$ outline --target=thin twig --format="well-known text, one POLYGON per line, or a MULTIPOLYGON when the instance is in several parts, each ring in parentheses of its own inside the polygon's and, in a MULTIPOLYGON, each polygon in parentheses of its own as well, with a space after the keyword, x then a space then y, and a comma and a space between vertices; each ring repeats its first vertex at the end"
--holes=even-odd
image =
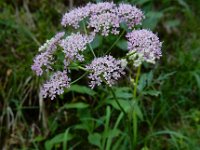
MULTIPOLYGON (((89 47, 90 50, 95 58, 96 58, 96 56, 92 47, 90 43, 88 43, 89 47)), ((83 22, 83 26, 85 34, 87 34, 88 35, 85 23, 86 22, 82 21, 83 22)))
POLYGON ((124 29, 117 39, 106 52, 105 54, 109 53, 112 49, 117 43, 121 38, 125 32, 125 31, 124 29))

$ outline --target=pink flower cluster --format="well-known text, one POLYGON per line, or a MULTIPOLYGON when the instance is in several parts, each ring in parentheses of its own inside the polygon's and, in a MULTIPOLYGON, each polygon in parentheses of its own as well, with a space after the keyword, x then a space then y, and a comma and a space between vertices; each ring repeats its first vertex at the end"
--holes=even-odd
POLYGON ((91 40, 92 42, 94 37, 93 35, 87 36, 89 35, 84 35, 80 33, 72 33, 71 35, 62 40, 61 39, 60 45, 63 49, 64 54, 65 52, 65 56, 69 62, 77 59, 78 60, 82 62, 83 60, 84 62, 84 57, 82 53, 86 48, 87 44, 91 42, 91 40))
POLYGON ((142 11, 137 8, 136 7, 129 4, 121 4, 117 5, 112 2, 111 3, 107 2, 101 2, 103 3, 92 4, 90 3, 83 7, 76 8, 64 14, 61 23, 64 26, 70 25, 77 29, 79 26, 80 28, 79 23, 85 19, 86 23, 87 23, 87 27, 93 29, 95 33, 100 33, 104 36, 108 36, 110 33, 115 34, 119 34, 119 31, 120 23, 126 22, 130 29, 136 25, 141 24, 141 22, 144 17, 142 11))
POLYGON ((49 40, 45 41, 47 42, 43 44, 39 49, 42 53, 36 56, 34 60, 34 63, 31 68, 32 68, 33 72, 34 70, 38 76, 41 76, 43 73, 43 67, 47 68, 46 69, 46 70, 51 69, 51 64, 53 64, 53 56, 52 56, 56 50, 57 49, 57 45, 60 41, 62 37, 63 37, 65 33, 63 32, 59 32, 61 33, 57 33, 54 37, 49 40))
POLYGON ((110 12, 106 12, 101 14, 96 15, 92 15, 89 19, 89 22, 88 27, 89 27, 93 28, 95 33, 102 32, 100 33, 104 36, 108 36, 110 32, 116 35, 119 34, 118 28, 120 27, 120 20, 118 16, 110 12))
POLYGON ((154 63, 155 61, 155 59, 159 59, 162 55, 161 49, 162 45, 162 43, 160 42, 158 37, 151 31, 144 29, 140 30, 135 30, 127 34, 126 36, 128 40, 128 49, 132 52, 134 52, 140 56, 142 56, 143 61, 154 63))
POLYGON ((134 6, 127 4, 122 4, 124 3, 118 5, 120 6, 116 9, 116 13, 117 13, 119 17, 121 22, 123 22, 127 23, 127 24, 130 29, 134 26, 140 24, 141 24, 142 20, 143 18, 144 20, 144 16, 141 10, 140 10, 134 6))
POLYGON ((66 27, 68 25, 78 29, 82 20, 90 32, 84 34, 80 32, 72 33, 68 36, 63 32, 58 33, 39 48, 40 54, 35 57, 34 62, 31 68, 39 76, 43 75, 44 70, 48 71, 53 70, 52 64, 56 63, 54 56, 58 48, 63 53, 64 57, 63 63, 64 67, 63 71, 56 71, 45 84, 44 83, 41 89, 41 93, 44 98, 49 97, 53 100, 56 96, 61 94, 64 92, 64 88, 69 88, 71 79, 68 74, 72 71, 68 69, 73 62, 81 65, 78 67, 88 72, 89 86, 92 88, 99 86, 103 83, 107 84, 108 86, 112 86, 121 76, 125 74, 125 69, 127 65, 133 62, 133 65, 137 67, 143 63, 141 62, 148 62, 153 63, 162 56, 161 49, 162 44, 159 40, 158 36, 148 30, 143 29, 141 30, 134 30, 131 32, 127 33, 126 37, 128 41, 128 47, 129 53, 122 59, 116 59, 110 55, 106 55, 96 58, 95 54, 92 49, 90 43, 94 40, 96 33, 100 33, 103 36, 108 36, 110 33, 115 35, 119 34, 121 23, 126 23, 130 30, 136 25, 141 24, 142 20, 144 17, 143 12, 134 6, 124 3, 117 5, 112 2, 104 2, 95 4, 90 3, 83 7, 76 8, 64 14, 61 24, 66 27), (86 62, 89 60, 85 57, 88 51, 86 51, 88 45, 95 58, 91 61, 90 65, 86 62))
POLYGON ((121 60, 118 60, 114 58, 115 57, 109 55, 108 57, 107 55, 104 57, 96 58, 90 63, 92 64, 87 65, 86 68, 90 73, 88 77, 91 81, 90 82, 90 87, 93 88, 97 85, 97 86, 101 85, 101 84, 103 81, 110 86, 112 86, 116 80, 118 80, 121 76, 121 75, 125 74, 124 69, 122 66, 121 60))
POLYGON ((55 73, 51 76, 50 80, 45 83, 41 89, 41 93, 44 98, 49 97, 50 97, 52 101, 56 96, 57 95, 59 95, 63 93, 64 92, 64 88, 69 88, 70 84, 68 83, 72 80, 67 76, 67 71, 62 71, 64 72, 59 71, 55 73))

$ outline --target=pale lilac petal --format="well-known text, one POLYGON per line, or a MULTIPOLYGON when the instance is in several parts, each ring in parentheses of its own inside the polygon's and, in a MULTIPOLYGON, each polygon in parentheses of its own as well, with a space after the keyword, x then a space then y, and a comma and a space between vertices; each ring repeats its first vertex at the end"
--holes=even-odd
POLYGON ((66 59, 69 61, 77 60, 82 62, 83 61, 84 61, 83 51, 86 49, 87 44, 91 42, 94 38, 94 37, 92 34, 91 36, 85 35, 78 33, 72 33, 71 35, 62 40, 61 39, 60 45, 63 49, 63 51, 65 54, 66 59))
POLYGON ((61 39, 64 35, 66 33, 62 32, 58 32, 60 33, 57 33, 54 37, 49 40, 45 41, 47 42, 43 44, 38 50, 42 52, 34 58, 34 62, 31 68, 34 72, 35 71, 38 76, 41 76, 43 73, 43 67, 46 70, 52 69, 51 66, 54 62, 53 61, 53 54, 56 50, 57 49, 57 45, 61 39))
POLYGON ((156 35, 151 31, 144 29, 140 30, 135 30, 127 34, 128 44, 128 49, 132 52, 134 52, 140 56, 142 56, 144 60, 144 61, 148 62, 152 62, 156 59, 159 59, 162 55, 161 49, 162 45, 162 42, 160 42, 158 36, 156 35))
POLYGON ((109 55, 104 57, 96 58, 90 63, 92 64, 87 65, 86 68, 90 73, 88 77, 90 80, 90 87, 93 88, 96 86, 99 86, 104 81, 110 86, 112 86, 115 82, 116 81, 121 77, 121 75, 125 74, 124 69, 121 65, 121 60, 118 60, 109 55))
POLYGON ((64 90, 64 88, 68 88, 70 87, 70 83, 68 83, 72 80, 67 76, 67 71, 62 71, 64 72, 58 71, 57 72, 52 75, 54 76, 51 76, 50 80, 45 83, 41 89, 41 94, 44 98, 49 97, 50 97, 52 101, 56 96, 56 95, 60 95, 63 94, 64 90))

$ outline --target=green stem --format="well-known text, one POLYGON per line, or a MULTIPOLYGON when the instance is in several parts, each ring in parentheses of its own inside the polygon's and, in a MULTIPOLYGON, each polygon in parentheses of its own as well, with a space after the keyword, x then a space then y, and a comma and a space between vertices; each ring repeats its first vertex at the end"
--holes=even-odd
POLYGON ((75 83, 84 77, 87 73, 86 71, 84 74, 75 80, 71 82, 71 85, 75 83))
POLYGON ((88 72, 88 70, 85 70, 87 69, 81 66, 78 66, 78 68, 84 71, 88 72))
POLYGON ((135 148, 137 144, 137 115, 134 109, 133 113, 133 117, 132 122, 133 120, 132 124, 133 122, 133 147, 135 148))
POLYGON ((126 113, 124 109, 119 102, 114 91, 113 91, 112 87, 109 87, 110 90, 113 96, 113 97, 115 100, 117 104, 121 110, 124 114, 125 116, 126 114, 126 113))
POLYGON ((137 69, 136 78, 135 82, 134 87, 133 97, 136 98, 137 94, 137 87, 140 74, 141 70, 141 66, 140 65, 137 69))
MULTIPOLYGON (((137 119, 137 115, 135 110, 133 110, 133 121, 132 119, 133 123, 133 147, 135 148, 137 144, 137 123, 138 125, 137 119)), ((136 100, 137 94, 137 90, 138 82, 141 70, 141 66, 140 65, 137 69, 136 77, 134 85, 133 97, 133 101, 134 99, 137 103, 137 98, 136 100)))
MULTIPOLYGON (((90 50, 95 58, 96 58, 96 56, 92 47, 90 43, 88 43, 89 47, 90 50)), ((83 26, 85 34, 87 34, 88 35, 85 23, 86 22, 82 21, 83 22, 83 26)))
POLYGON ((124 29, 117 39, 106 52, 105 54, 109 53, 112 49, 117 43, 123 35, 125 32, 125 31, 124 29))
MULTIPOLYGON (((128 120, 128 127, 130 134, 131 132, 131 121, 126 112, 119 102, 117 98, 115 93, 111 87, 109 87, 110 90, 113 96, 113 97, 115 100, 120 109, 124 114, 127 118, 128 120)), ((132 138, 133 138, 132 133, 131 135, 130 142, 132 138)), ((131 149, 133 149, 133 147, 131 144, 131 149)))
POLYGON ((128 58, 131 56, 135 54, 135 52, 131 52, 129 53, 123 57, 121 58, 125 58, 123 59, 128 58))

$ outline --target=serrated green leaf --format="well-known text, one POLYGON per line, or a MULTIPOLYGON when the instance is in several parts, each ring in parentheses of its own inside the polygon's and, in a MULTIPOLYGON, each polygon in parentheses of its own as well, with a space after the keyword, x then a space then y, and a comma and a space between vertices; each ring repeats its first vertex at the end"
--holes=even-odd
POLYGON ((124 30, 128 32, 130 29, 129 29, 127 24, 124 22, 120 24, 120 27, 124 30))
POLYGON ((139 119, 143 120, 143 114, 140 108, 137 103, 134 103, 133 108, 136 113, 136 114, 139 118, 139 119))
POLYGON ((101 138, 102 138, 100 134, 98 133, 91 133, 93 134, 89 134, 88 139, 89 143, 93 145, 98 146, 100 149, 101 147, 101 138))
POLYGON ((116 93, 116 96, 117 98, 128 99, 132 98, 133 94, 132 96, 132 93, 128 93, 118 92, 120 93, 116 93))
POLYGON ((117 47, 123 50, 127 50, 128 49, 128 45, 126 40, 119 40, 116 45, 117 47))
POLYGON ((82 109, 87 108, 90 106, 88 104, 80 102, 76 102, 78 103, 69 103, 68 105, 68 103, 61 107, 63 108, 60 109, 82 109))
POLYGON ((176 73, 176 71, 168 73, 164 74, 161 74, 158 78, 157 80, 160 81, 164 80, 168 78, 176 73))
POLYGON ((142 91, 145 87, 147 83, 147 75, 146 74, 142 74, 139 80, 138 85, 137 87, 139 91, 142 91))
POLYGON ((151 29, 152 30, 156 28, 154 27, 156 27, 158 23, 161 19, 163 17, 163 13, 162 12, 158 12, 153 11, 149 12, 146 14, 146 18, 143 23, 143 27, 146 28, 151 29))
POLYGON ((39 142, 44 140, 46 138, 40 135, 34 138, 34 142, 39 142))
MULTIPOLYGON (((118 101, 125 111, 126 112, 128 112, 132 107, 132 102, 128 100, 118 99, 118 101)), ((109 99, 105 101, 107 102, 105 103, 111 104, 115 109, 120 110, 122 110, 120 108, 114 99, 109 99)))
POLYGON ((50 150, 54 147, 53 146, 62 142, 63 142, 63 138, 64 139, 68 141, 69 141, 74 137, 72 135, 68 133, 67 138, 65 136, 65 132, 63 133, 61 133, 57 135, 51 139, 45 142, 45 148, 46 150, 50 150))
MULTIPOLYGON (((133 95, 131 91, 131 88, 129 87, 120 87, 116 88, 114 92, 115 92, 116 97, 119 99, 129 99, 133 97, 133 95)), ((112 94, 107 97, 109 99, 113 98, 113 95, 112 94)))
POLYGON ((150 90, 148 91, 143 91, 143 94, 146 95, 156 96, 156 97, 160 95, 162 93, 160 91, 150 90))
POLYGON ((89 88, 85 86, 74 84, 75 85, 71 85, 71 87, 67 90, 70 91, 77 92, 78 93, 85 94, 93 96, 97 93, 96 92, 89 88))
POLYGON ((147 76, 147 82, 148 86, 150 86, 152 82, 153 78, 153 72, 152 71, 148 73, 147 76))
POLYGON ((118 129, 112 129, 108 130, 108 131, 105 136, 107 137, 111 137, 112 138, 117 136, 122 132, 118 129))
POLYGON ((94 49, 98 47, 102 44, 103 38, 102 36, 96 35, 94 39, 91 43, 92 48, 94 49))

